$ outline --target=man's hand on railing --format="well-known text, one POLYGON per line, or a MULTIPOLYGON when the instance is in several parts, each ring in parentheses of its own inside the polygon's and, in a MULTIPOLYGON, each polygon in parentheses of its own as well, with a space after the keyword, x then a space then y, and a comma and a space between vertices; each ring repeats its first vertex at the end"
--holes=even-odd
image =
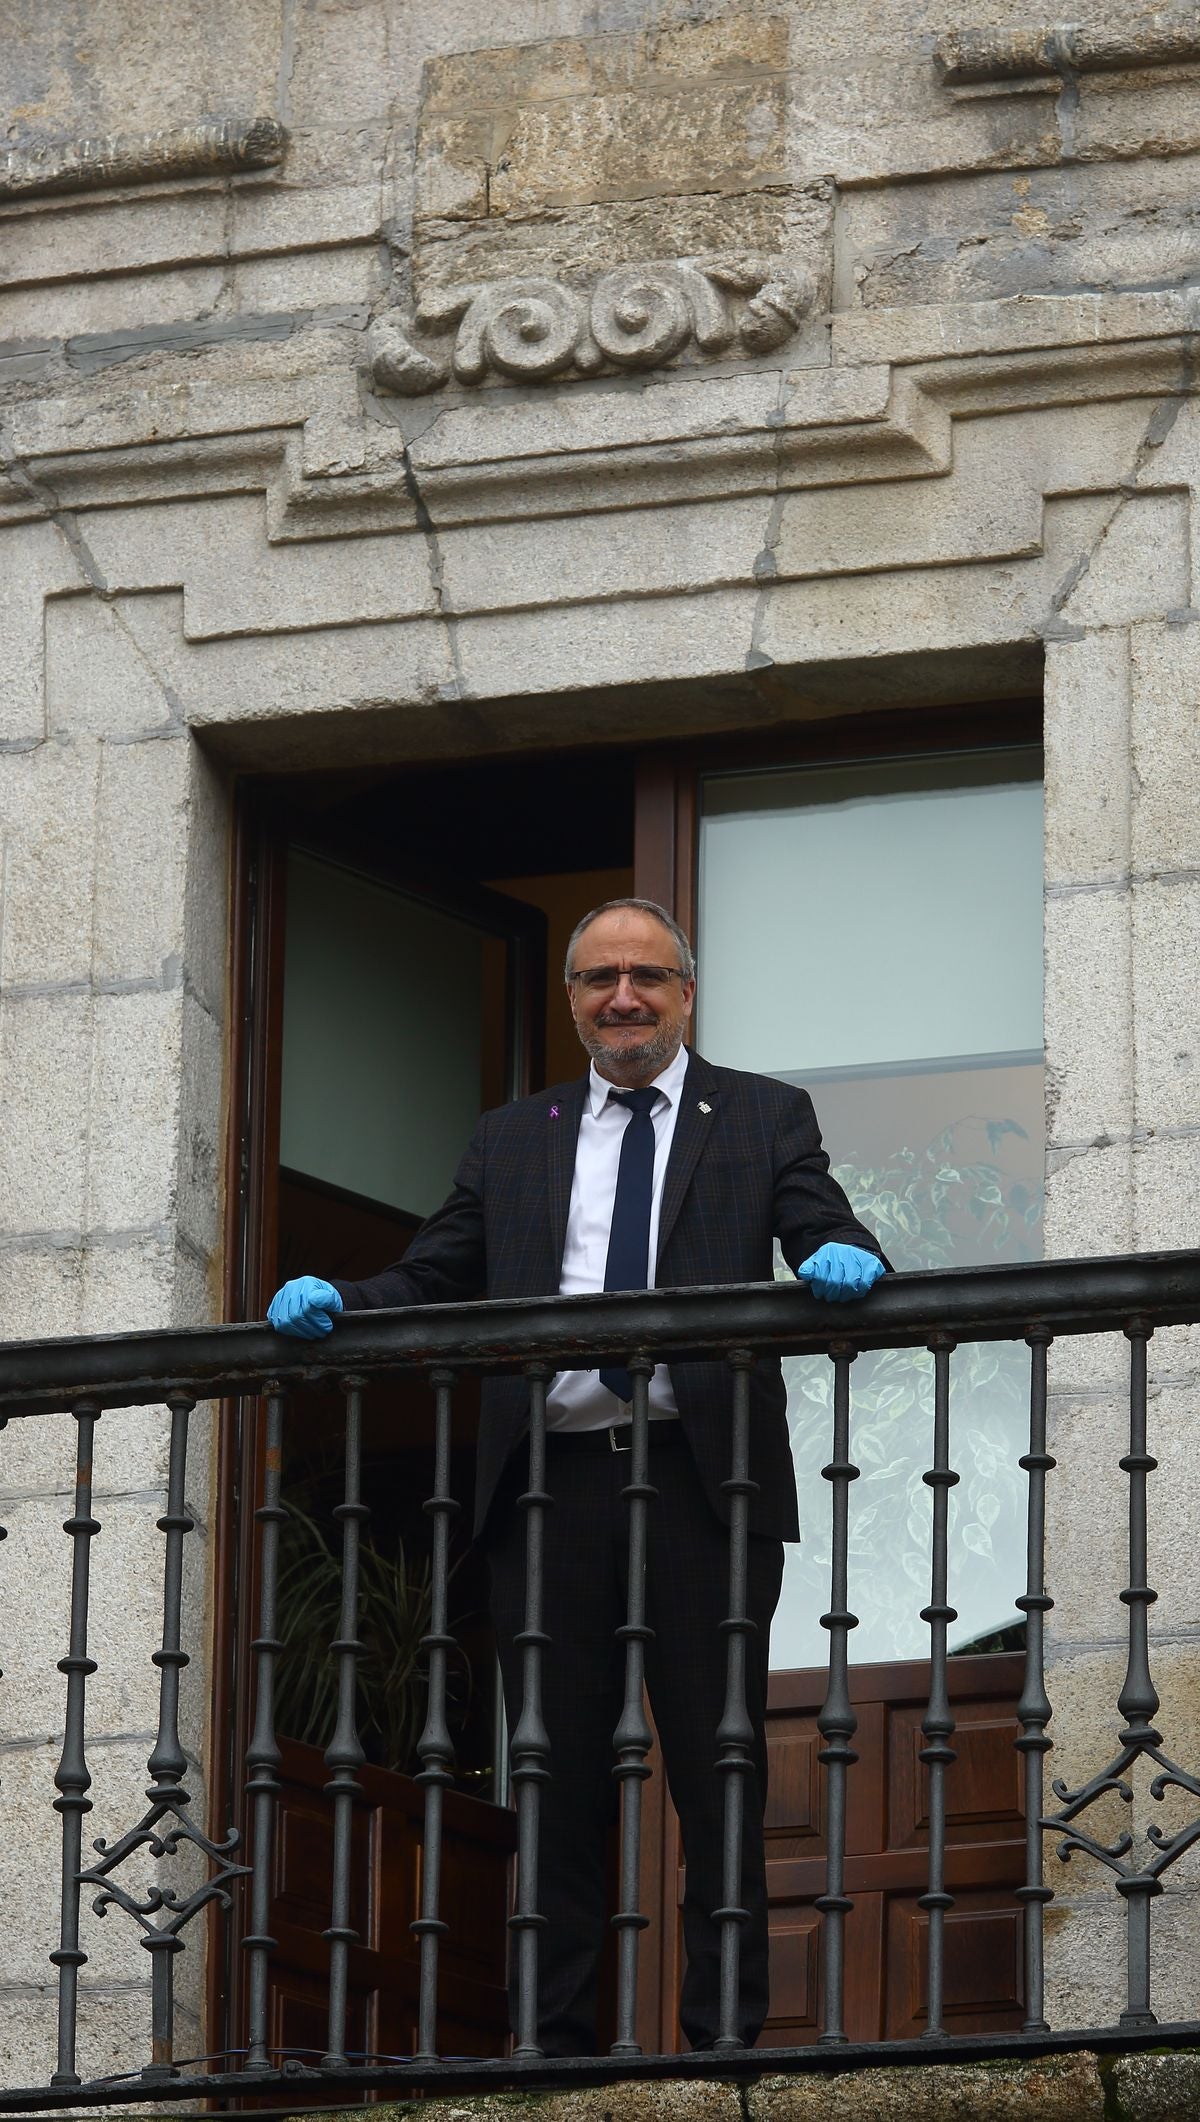
POLYGON ((859 1248, 836 1242, 826 1242, 795 1270, 797 1279, 808 1282, 813 1295, 821 1299, 836 1302, 850 1301, 864 1296, 886 1271, 883 1262, 875 1255, 859 1248))
POLYGON ((279 1332, 292 1337, 316 1340, 326 1335, 332 1330, 332 1314, 343 1310, 342 1300, 337 1290, 324 1279, 308 1275, 287 1281, 272 1298, 267 1315, 270 1324, 279 1332))

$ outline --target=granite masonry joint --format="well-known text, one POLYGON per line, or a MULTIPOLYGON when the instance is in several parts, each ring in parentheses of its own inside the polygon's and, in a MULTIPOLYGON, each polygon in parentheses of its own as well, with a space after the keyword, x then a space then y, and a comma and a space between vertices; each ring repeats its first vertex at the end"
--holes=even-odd
POLYGON ((187 986, 182 963, 174 953, 163 960, 160 975, 128 976, 105 975, 49 982, 10 983, 4 990, 8 1001, 42 1000, 93 994, 123 996, 144 993, 170 992, 187 986))
MULTIPOLYGON (((1080 1655, 1100 1653, 1118 1658, 1128 1657, 1128 1631, 1109 1636, 1097 1635, 1064 1638, 1060 1635, 1053 1644, 1048 1642, 1046 1648, 1047 1671, 1080 1655)), ((1183 1627, 1159 1627, 1151 1620, 1149 1638, 1152 1649, 1172 1649, 1176 1647, 1193 1650, 1200 1639, 1200 1630, 1183 1627)), ((1114 1727, 1122 1721, 1120 1713, 1113 1704, 1112 1721, 1114 1727)), ((1194 1887, 1185 1889, 1173 1881, 1173 1891, 1197 1891, 1194 1887)))
POLYGON ((1124 892, 1132 887, 1150 885, 1169 887, 1177 885, 1190 886, 1200 882, 1200 869, 1192 868, 1167 869, 1152 868, 1117 872, 1088 879, 1062 881, 1045 885, 1045 895, 1049 898, 1067 898, 1082 894, 1124 892))
POLYGON ((69 367, 86 377, 152 353, 187 353, 224 344, 286 340, 308 329, 346 328, 358 332, 365 331, 369 321, 368 305, 335 304, 290 311, 207 316, 198 320, 132 327, 125 330, 75 335, 64 342, 63 352, 69 367))
POLYGON ((1200 1124, 1180 1124, 1174 1125, 1139 1126, 1127 1132, 1113 1133, 1105 1131, 1090 1139, 1069 1141, 1051 1140, 1047 1146, 1055 1155, 1072 1155, 1087 1151, 1122 1146, 1143 1147, 1156 1140, 1193 1139, 1200 1138, 1200 1124))
POLYGON ((176 719, 135 730, 105 733, 101 740, 105 745, 113 747, 130 747, 155 742, 187 740, 189 733, 184 723, 182 706, 177 696, 171 693, 168 700, 178 714, 176 719))
MULTIPOLYGON (((99 1981, 91 1980, 81 1972, 79 1983, 80 1995, 97 2000, 126 1996, 142 1998, 150 1994, 149 1984, 129 1979, 113 1978, 99 1981)), ((41 1983, 32 1980, 0 1979, 0 1997, 29 1997, 42 1998, 51 1990, 56 1977, 41 1983)))
POLYGON ((174 1225, 164 1221, 155 1224, 110 1228, 94 1228, 87 1231, 45 1228, 14 1232, 0 1232, 0 1252, 25 1252, 41 1250, 75 1250, 94 1247, 121 1250, 145 1244, 173 1246, 182 1240, 174 1225))

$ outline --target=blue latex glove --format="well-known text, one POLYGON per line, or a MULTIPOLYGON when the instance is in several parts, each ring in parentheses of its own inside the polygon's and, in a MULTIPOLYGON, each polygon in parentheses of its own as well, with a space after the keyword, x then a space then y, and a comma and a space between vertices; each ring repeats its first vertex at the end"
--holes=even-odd
POLYGON ((852 1301, 864 1296, 886 1271, 883 1262, 875 1255, 857 1247, 835 1242, 825 1242, 795 1270, 797 1279, 807 1281, 815 1297, 834 1302, 852 1301))
POLYGON ((336 1289, 324 1279, 307 1275, 286 1282, 272 1299, 267 1314, 269 1322, 280 1333, 293 1337, 316 1340, 328 1334, 332 1328, 332 1314, 342 1312, 342 1300, 336 1289))

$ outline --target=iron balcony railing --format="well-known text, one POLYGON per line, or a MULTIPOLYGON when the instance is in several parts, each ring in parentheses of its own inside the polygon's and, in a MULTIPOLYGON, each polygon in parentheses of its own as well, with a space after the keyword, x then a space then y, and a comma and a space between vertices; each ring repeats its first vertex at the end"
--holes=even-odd
POLYGON ((860 1306, 828 1308, 795 1283, 437 1307, 343 1317, 321 1345, 284 1341, 261 1325, 11 1344, 0 1348, 0 1424, 67 1412, 78 1430, 74 1508, 64 1527, 73 1554, 63 1742, 56 1778, 62 1847, 56 2068, 48 2084, 0 2092, 0 2113, 191 2098, 265 2101, 365 2089, 564 2082, 618 2075, 853 2067, 858 2061, 1196 2039, 1200 2024, 1158 2026, 1151 2007, 1151 1907, 1167 1870, 1200 1836, 1200 1817, 1169 1836, 1156 1827, 1103 1844, 1078 1823, 1105 1792, 1132 1800, 1128 1773, 1139 1760, 1154 1764, 1153 1797, 1174 1786, 1200 1798, 1200 1780, 1165 1752, 1149 1659, 1147 1553, 1147 1348, 1156 1329, 1200 1320, 1200 1253, 1183 1252, 892 1276, 860 1306), (820 1718, 828 1829, 823 1917, 823 2030, 814 2048, 747 2052, 738 2045, 740 1804, 751 1739, 744 1692, 751 1368, 763 1353, 827 1356, 835 1374, 827 1480, 833 1493, 828 1682, 820 1718), (723 1361, 730 1370, 728 1692, 715 1763, 725 1798, 720 2039, 715 2054, 642 2057, 636 2041, 640 1792, 651 1735, 641 1706, 645 1624, 639 1559, 653 1535, 653 1490, 648 1478, 648 1377, 655 1362, 690 1356, 723 1361), (625 1704, 614 1742, 622 1791, 617 2038, 609 2057, 551 2062, 538 2049, 536 1862, 540 1788, 551 1762, 538 1706, 543 1646, 554 1619, 541 1608, 547 1383, 557 1369, 626 1362, 636 1380, 627 1502, 630 1522, 625 1704), (849 1684, 848 1497, 854 1479, 852 1363, 866 1350, 931 1349, 934 1371, 929 1578, 929 1696, 922 1725, 928 1802, 927 2027, 920 2043, 850 2046, 843 2031, 846 1807, 856 1725, 849 1684), (949 1387, 955 1346, 998 1339, 1029 1344, 1027 1507, 1026 1657, 1019 1715, 1026 1829, 1024 1885, 1025 2019, 1021 2034, 969 2038, 944 2034, 946 1783, 956 1757, 947 1676, 949 1490, 955 1482, 949 1387), (529 1380, 524 1709, 510 1743, 518 1839, 511 1927, 519 1977, 519 2026, 511 2056, 459 2061, 437 2057, 442 1802, 454 1764, 446 1711, 452 1405, 456 1378, 517 1370, 529 1380), (427 1714, 419 1749, 425 1809, 419 1938, 419 2042, 411 2059, 382 2063, 347 2055, 351 1832, 362 1753, 355 1724, 362 1397, 367 1384, 401 1372, 425 1374, 436 1403, 427 1714), (282 1445, 293 1397, 334 1382, 345 1401, 341 1617, 334 1643, 340 1709, 327 1756, 332 1814, 327 2049, 320 2065, 302 2066, 268 2047, 271 1900, 280 1761, 274 1718, 282 1445), (1054 1340, 1116 1331, 1129 1341, 1128 1498, 1127 1672, 1116 1705, 1123 1722, 1114 1757, 1078 1788, 1043 1789, 1050 1705, 1043 1649, 1047 1449, 1047 1351, 1054 1340), (261 1393, 266 1399, 266 1486, 257 1517, 259 1599, 254 1723, 245 1758, 245 1818, 207 1831, 192 1817, 179 1725, 184 1547, 194 1526, 185 1503, 189 1418, 198 1401, 261 1393), (161 1404, 171 1423, 163 1582, 159 1715, 145 1816, 84 1860, 88 1791, 89 1553, 100 1526, 92 1504, 92 1434, 105 1410, 161 1404), (1117 2028, 1050 2031, 1043 2002, 1044 1837, 1107 1866, 1127 1910, 1127 2000, 1117 2028), (173 1968, 194 1920, 240 1876, 249 1879, 249 2042, 232 2069, 179 2065, 173 2055, 173 1968), (147 2049, 117 2076, 83 2083, 76 2066, 82 1896, 92 1892, 137 1924, 153 1970, 147 2049), (206 1876, 187 1894, 170 1884, 139 1899, 120 1880, 133 1853, 170 1857, 186 1845, 205 1863, 206 1876))

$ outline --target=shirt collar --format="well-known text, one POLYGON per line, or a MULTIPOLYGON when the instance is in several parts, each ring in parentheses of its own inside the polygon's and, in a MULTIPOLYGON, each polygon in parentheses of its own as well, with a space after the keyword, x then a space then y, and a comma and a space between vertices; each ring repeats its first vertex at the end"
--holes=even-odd
MULTIPOLYGON (((690 1058, 688 1048, 681 1046, 674 1059, 652 1082, 651 1087, 662 1094, 672 1106, 679 1101, 690 1058)), ((589 1108, 593 1117, 597 1117, 607 1104, 609 1093, 618 1088, 600 1074, 592 1061, 589 1071, 589 1108)))

